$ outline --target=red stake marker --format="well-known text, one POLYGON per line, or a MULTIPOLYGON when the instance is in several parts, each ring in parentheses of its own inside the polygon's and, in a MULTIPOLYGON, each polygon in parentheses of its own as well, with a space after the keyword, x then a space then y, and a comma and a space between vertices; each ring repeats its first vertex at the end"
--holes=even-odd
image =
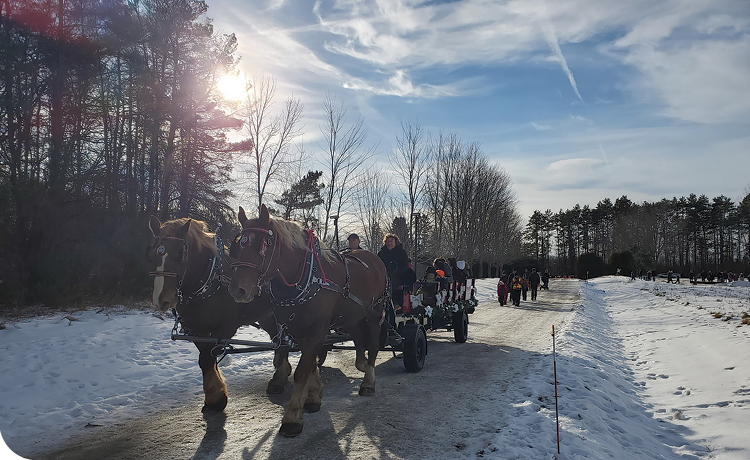
POLYGON ((553 346, 553 357, 554 379, 555 392, 556 414, 557 436, 557 451, 560 455, 560 437, 559 422, 558 399, 557 385, 556 368, 556 361, 555 338, 555 330, 553 324, 552 328, 553 346))

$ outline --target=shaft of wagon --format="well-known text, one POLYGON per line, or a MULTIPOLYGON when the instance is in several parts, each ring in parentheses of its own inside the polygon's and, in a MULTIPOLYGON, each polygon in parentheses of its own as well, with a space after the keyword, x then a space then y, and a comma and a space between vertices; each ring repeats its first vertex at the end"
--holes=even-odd
POLYGON ((560 443, 559 422, 558 399, 557 383, 556 370, 556 360, 555 337, 555 330, 553 324, 552 328, 553 346, 553 363, 554 375, 555 397, 556 415, 557 437, 557 451, 560 455, 560 443))

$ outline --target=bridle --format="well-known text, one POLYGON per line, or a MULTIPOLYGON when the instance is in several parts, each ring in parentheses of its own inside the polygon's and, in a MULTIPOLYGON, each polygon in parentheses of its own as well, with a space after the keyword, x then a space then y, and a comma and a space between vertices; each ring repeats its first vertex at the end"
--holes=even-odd
POLYGON ((262 240, 259 254, 262 258, 260 264, 255 264, 250 262, 242 261, 238 259, 230 264, 231 268, 236 269, 240 267, 244 267, 254 269, 260 271, 257 284, 259 288, 264 280, 267 272, 271 265, 276 251, 277 239, 272 230, 258 227, 250 227, 243 229, 237 241, 240 245, 241 249, 245 249, 250 245, 250 233, 261 233, 267 236, 262 240), (267 249, 271 245, 271 253, 266 264, 267 249))
MULTIPOLYGON (((212 258, 210 271, 202 285, 197 289, 186 295, 183 294, 182 287, 188 268, 188 245, 186 239, 168 236, 166 237, 155 237, 149 247, 151 248, 155 246, 158 241, 167 239, 181 242, 183 246, 183 250, 181 264, 185 266, 181 277, 177 272, 154 271, 148 274, 155 277, 166 277, 175 278, 179 280, 177 288, 177 296, 180 302, 189 302, 195 298, 205 299, 213 295, 223 286, 228 286, 231 280, 228 276, 224 275, 222 266, 225 262, 224 253, 224 247, 218 232, 221 227, 220 224, 214 236, 214 242, 217 248, 217 254, 212 258)), ((156 251, 158 255, 163 255, 166 251, 162 244, 156 251)))
MULTIPOLYGON (((159 241, 164 240, 173 240, 181 242, 183 246, 182 259, 181 264, 184 265, 187 260, 188 256, 188 247, 187 243, 184 238, 179 238, 168 236, 166 237, 155 237, 150 244, 148 248, 153 248, 159 241)), ((150 276, 159 277, 157 276, 178 278, 180 276, 175 272, 157 271, 148 272, 150 276)), ((156 249, 156 253, 161 256, 167 251, 163 244, 156 249)), ((183 274, 184 277, 184 271, 183 274)))

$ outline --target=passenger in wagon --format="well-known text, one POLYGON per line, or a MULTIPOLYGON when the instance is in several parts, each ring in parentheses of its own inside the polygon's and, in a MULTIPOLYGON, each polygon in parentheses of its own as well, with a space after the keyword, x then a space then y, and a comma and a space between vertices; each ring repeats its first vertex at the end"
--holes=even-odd
POLYGON ((392 299, 398 311, 403 305, 404 290, 411 292, 417 276, 409 266, 409 257, 399 240, 397 235, 390 233, 383 238, 384 244, 378 254, 384 264, 391 281, 392 291, 392 299))
POLYGON ((455 266, 452 271, 453 271, 453 276, 455 281, 462 284, 466 282, 467 277, 463 269, 465 265, 465 261, 457 261, 454 259, 448 259, 454 262, 455 266))
POLYGON ((347 252, 359 249, 363 249, 360 246, 360 241, 359 236, 355 233, 353 233, 348 236, 348 247, 344 249, 345 250, 341 252, 347 252))
POLYGON ((436 307, 437 299, 437 290, 438 284, 436 271, 434 267, 427 267, 425 272, 424 279, 419 282, 416 293, 417 295, 422 294, 422 305, 434 308, 436 307))

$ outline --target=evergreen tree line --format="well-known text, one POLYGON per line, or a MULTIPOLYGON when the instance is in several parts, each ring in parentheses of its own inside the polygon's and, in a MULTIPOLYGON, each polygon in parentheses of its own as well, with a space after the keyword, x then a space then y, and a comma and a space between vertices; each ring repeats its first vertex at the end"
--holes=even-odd
POLYGON ((689 272, 714 271, 748 272, 750 268, 750 193, 737 204, 724 195, 710 199, 705 195, 692 194, 687 197, 666 199, 656 202, 634 203, 624 195, 613 202, 608 198, 601 201, 594 208, 577 205, 573 208, 554 213, 550 210, 533 212, 524 230, 524 252, 529 256, 539 260, 542 266, 559 275, 575 274, 582 277, 589 271, 589 276, 612 274, 619 268, 625 274, 630 275, 631 270, 644 275, 650 270, 661 273, 671 269, 686 276, 689 272))

